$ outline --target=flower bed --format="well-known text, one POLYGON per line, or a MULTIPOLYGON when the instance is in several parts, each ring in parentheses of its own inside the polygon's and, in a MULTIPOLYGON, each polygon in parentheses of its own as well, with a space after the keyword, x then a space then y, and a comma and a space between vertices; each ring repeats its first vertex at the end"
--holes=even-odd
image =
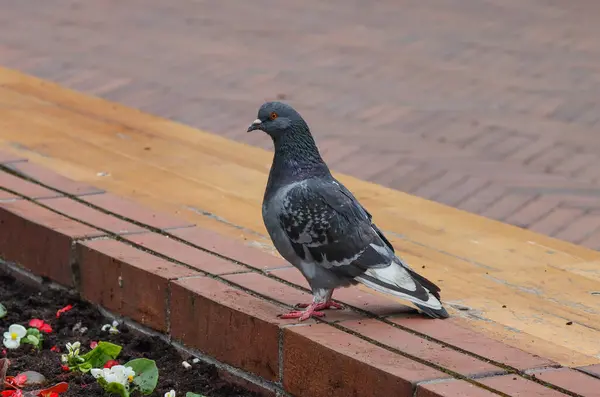
MULTIPOLYGON (((103 396, 108 395, 100 384, 113 385, 124 382, 133 397, 143 395, 140 389, 154 396, 185 397, 187 393, 202 396, 228 397, 233 396, 248 397, 256 395, 220 379, 216 368, 188 357, 182 357, 178 350, 156 337, 147 336, 129 329, 123 324, 114 325, 94 307, 65 292, 44 288, 40 290, 17 282, 10 276, 0 275, 0 302, 6 309, 6 315, 0 319, 0 334, 4 336, 0 356, 0 379, 2 375, 2 359, 6 358, 10 363, 7 369, 5 386, 0 386, 0 396, 41 395, 48 397, 103 396), (43 375, 46 379, 42 385, 27 385, 36 378, 31 373, 18 377, 26 371, 34 371, 43 375), (153 384, 154 362, 158 373, 158 384, 153 384), (75 369, 78 363, 82 363, 82 371, 75 369), (88 358, 84 363, 77 356, 88 358), (17 384, 20 389, 14 389, 11 385, 17 384), (130 373, 137 368, 137 373, 130 373), (169 394, 173 390, 177 394, 169 394), (46 389, 46 393, 39 392, 46 389)), ((114 395, 119 395, 115 389, 114 395)))

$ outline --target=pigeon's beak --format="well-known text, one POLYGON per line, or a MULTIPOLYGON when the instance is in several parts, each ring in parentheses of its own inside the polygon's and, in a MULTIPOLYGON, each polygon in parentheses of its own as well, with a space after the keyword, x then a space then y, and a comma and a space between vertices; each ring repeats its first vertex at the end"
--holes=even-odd
POLYGON ((250 132, 259 129, 261 129, 262 125, 262 121, 259 119, 255 119, 249 127, 248 126, 247 132, 250 132))

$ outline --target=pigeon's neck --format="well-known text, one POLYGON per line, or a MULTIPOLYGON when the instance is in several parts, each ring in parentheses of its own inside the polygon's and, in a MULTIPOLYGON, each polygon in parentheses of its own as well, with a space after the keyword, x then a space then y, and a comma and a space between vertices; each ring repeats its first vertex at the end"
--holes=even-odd
POLYGON ((280 186, 314 177, 323 177, 330 176, 330 172, 327 166, 321 157, 315 142, 309 131, 291 131, 273 139, 274 142, 275 152, 267 186, 267 194, 273 190, 280 186))

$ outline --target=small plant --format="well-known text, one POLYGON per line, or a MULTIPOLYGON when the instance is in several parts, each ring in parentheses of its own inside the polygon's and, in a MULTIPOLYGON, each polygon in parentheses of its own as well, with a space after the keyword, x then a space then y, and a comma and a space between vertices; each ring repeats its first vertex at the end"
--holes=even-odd
POLYGON ((144 395, 150 395, 154 390, 158 382, 158 369, 155 362, 152 360, 142 358, 135 359, 123 365, 116 365, 110 368, 93 368, 90 372, 106 392, 120 395, 122 397, 129 397, 134 391, 138 391, 144 395))
POLYGON ((111 334, 117 334, 120 332, 117 327, 118 327, 119 323, 117 321, 113 321, 112 324, 106 324, 101 327, 102 331, 107 331, 111 334))
POLYGON ((92 368, 102 368, 105 364, 111 360, 115 360, 120 353, 122 348, 121 346, 107 342, 100 341, 94 349, 83 355, 79 355, 81 346, 79 342, 70 343, 66 345, 68 353, 63 355, 61 358, 62 363, 71 370, 76 370, 85 373, 89 372, 92 368))
POLYGON ((1 319, 7 315, 7 311, 6 307, 2 304, 0 302, 0 319, 1 319))
POLYGON ((39 350, 42 346, 43 336, 37 328, 29 328, 27 329, 21 325, 17 324, 12 324, 9 328, 9 330, 3 334, 3 342, 4 346, 8 349, 15 349, 19 348, 21 344, 30 344, 39 350))

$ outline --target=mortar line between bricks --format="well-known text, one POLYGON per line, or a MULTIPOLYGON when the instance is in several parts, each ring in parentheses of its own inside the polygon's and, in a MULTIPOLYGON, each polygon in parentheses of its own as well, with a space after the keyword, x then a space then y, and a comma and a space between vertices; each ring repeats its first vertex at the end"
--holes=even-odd
MULTIPOLYGON (((208 277, 216 279, 229 286, 234 286, 255 297, 261 298, 286 308, 291 308, 290 306, 231 282, 223 278, 192 267, 185 263, 174 259, 123 238, 117 234, 60 212, 24 195, 1 186, 0 189, 21 197, 46 209, 75 221, 104 232, 112 238, 173 263, 179 264, 196 271, 208 277)), ((547 387, 558 390, 573 397, 584 397, 555 385, 542 381, 506 364, 497 362, 470 352, 448 343, 398 325, 378 316, 355 307, 346 305, 358 312, 422 338, 445 346, 451 349, 490 363, 513 373, 547 387)), ((195 245, 161 230, 113 213, 79 199, 74 196, 34 180, 30 181, 63 194, 75 201, 85 204, 108 215, 122 219, 156 232, 193 247, 246 267, 251 271, 265 275, 263 272, 251 266, 195 245)), ((271 275, 266 275, 296 289, 307 290, 301 287, 271 275)), ((451 375, 450 370, 445 370, 433 363, 428 363, 428 365, 451 375)), ((15 175, 25 180, 22 174, 17 173, 15 175)), ((8 170, 4 166, 0 165, 1 170, 8 170)), ((333 326, 336 324, 323 322, 333 326)), ((415 356, 416 361, 422 360, 415 356)), ((464 375, 456 374, 462 377, 464 375)))
POLYGON ((587 372, 577 367, 574 367, 570 369, 572 369, 577 371, 581 373, 591 377, 593 378, 600 379, 600 375, 595 373, 587 372))
POLYGON ((493 185, 493 183, 492 182, 488 180, 488 181, 484 183, 481 187, 472 192, 470 196, 468 194, 467 196, 462 198, 452 206, 456 207, 454 208, 460 208, 458 207, 466 201, 467 201, 469 197, 474 196, 475 196, 480 192, 484 190, 493 185))

